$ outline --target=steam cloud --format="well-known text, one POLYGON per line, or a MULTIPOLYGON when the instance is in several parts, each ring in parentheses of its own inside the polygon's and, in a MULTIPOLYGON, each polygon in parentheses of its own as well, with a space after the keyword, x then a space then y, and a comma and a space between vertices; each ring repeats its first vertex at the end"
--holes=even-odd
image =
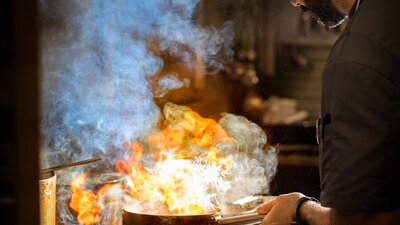
POLYGON ((59 0, 53 1, 41 0, 41 11, 43 28, 42 37, 42 132, 42 167, 85 159, 98 155, 112 158, 121 158, 125 153, 122 145, 132 140, 138 139, 155 130, 159 115, 159 110, 153 102, 153 97, 162 97, 168 90, 181 87, 185 82, 179 81, 172 75, 167 76, 155 84, 159 86, 152 93, 149 88, 148 80, 165 66, 162 58, 158 56, 158 52, 165 52, 191 67, 196 58, 202 60, 208 68, 222 68, 217 54, 222 52, 222 56, 229 58, 232 54, 229 45, 233 36, 229 23, 220 30, 201 28, 192 21, 199 0, 143 0, 139 1, 121 0, 114 1, 100 0, 59 0), (106 151, 112 149, 112 153, 106 151))

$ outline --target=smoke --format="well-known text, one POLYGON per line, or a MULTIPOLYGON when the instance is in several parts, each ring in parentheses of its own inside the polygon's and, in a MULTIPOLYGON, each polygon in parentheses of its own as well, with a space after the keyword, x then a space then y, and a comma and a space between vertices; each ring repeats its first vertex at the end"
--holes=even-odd
POLYGON ((189 85, 190 81, 191 80, 185 79, 182 81, 181 81, 175 76, 171 74, 167 74, 160 79, 158 81, 156 87, 153 91, 153 96, 156 97, 162 97, 166 94, 167 94, 169 90, 173 89, 177 89, 182 87, 185 86, 187 87, 189 85))
POLYGON ((250 121, 244 117, 231 114, 226 114, 221 119, 219 123, 234 141, 234 144, 229 146, 225 151, 234 156, 233 161, 233 167, 229 174, 231 187, 224 195, 223 202, 232 202, 241 198, 251 195, 263 193, 269 193, 269 184, 276 173, 277 163, 277 153, 275 148, 270 148, 264 151, 264 147, 267 142, 267 137, 264 131, 256 124, 250 121))
POLYGON ((158 86, 152 91, 149 87, 149 80, 162 70, 164 62, 160 55, 167 54, 190 67, 197 60, 203 61, 207 68, 222 68, 221 59, 231 57, 232 53, 229 46, 233 37, 229 22, 219 31, 213 28, 203 28, 196 25, 193 19, 199 0, 143 0, 139 1, 119 0, 114 1, 100 0, 59 0, 53 1, 41 0, 42 27, 41 47, 42 93, 42 167, 90 158, 98 155, 111 160, 105 160, 111 164, 117 159, 126 155, 124 145, 132 140, 138 139, 155 130, 160 111, 153 101, 153 97, 161 97, 171 89, 178 88, 188 83, 170 75, 155 82, 158 86))

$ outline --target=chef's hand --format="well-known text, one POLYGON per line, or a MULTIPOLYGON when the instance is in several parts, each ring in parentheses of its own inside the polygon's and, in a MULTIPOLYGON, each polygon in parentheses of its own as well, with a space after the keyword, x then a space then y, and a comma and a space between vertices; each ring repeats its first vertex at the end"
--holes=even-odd
POLYGON ((262 221, 262 225, 290 225, 295 219, 295 209, 297 200, 304 196, 303 194, 295 192, 297 193, 292 193, 280 195, 273 200, 260 206, 256 209, 257 213, 262 215, 266 215, 262 221))

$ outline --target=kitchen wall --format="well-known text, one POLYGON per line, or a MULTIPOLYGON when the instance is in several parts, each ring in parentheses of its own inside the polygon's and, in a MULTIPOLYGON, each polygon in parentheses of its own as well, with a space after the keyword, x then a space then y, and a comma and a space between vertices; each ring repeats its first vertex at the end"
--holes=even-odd
POLYGON ((307 111, 310 124, 318 116, 320 95, 320 76, 331 47, 337 37, 340 30, 327 30, 315 22, 308 16, 300 13, 300 9, 293 7, 288 0, 281 1, 249 0, 203 0, 195 18, 200 25, 207 26, 211 29, 220 29, 228 20, 232 25, 234 36, 232 47, 235 53, 232 61, 225 64, 225 69, 215 75, 199 76, 194 76, 191 86, 171 93, 163 101, 175 101, 179 103, 186 103, 206 116, 210 115, 214 116, 221 112, 228 111, 241 114, 252 113, 256 111, 257 115, 248 115, 251 119, 262 122, 262 111, 247 106, 248 98, 251 102, 255 96, 265 100, 272 96, 295 99, 299 110, 307 111), (203 107, 203 105, 210 105, 213 107, 203 107))
POLYGON ((276 22, 275 30, 277 30, 277 48, 278 62, 275 79, 276 85, 273 92, 280 96, 292 98, 298 100, 298 105, 300 110, 306 110, 310 114, 309 119, 314 120, 318 117, 320 97, 320 78, 332 45, 333 45, 339 34, 341 27, 333 30, 329 30, 316 23, 308 14, 301 13, 299 9, 291 6, 288 1, 279 1, 275 6, 277 10, 273 10, 276 22))
MULTIPOLYGON (((254 96, 254 92, 264 100, 273 95, 285 98, 292 98, 297 101, 298 109, 308 111, 310 123, 318 117, 320 96, 320 77, 331 47, 338 36, 343 26, 333 30, 329 30, 318 24, 307 14, 303 14, 300 9, 292 6, 289 0, 278 1, 252 0, 204 0, 196 18, 199 24, 218 28, 222 26, 225 21, 232 21, 235 38, 232 46, 235 52, 233 67, 237 61, 253 68, 257 78, 256 83, 248 85, 244 78, 229 70, 232 65, 228 63, 226 67, 229 71, 223 71, 234 75, 233 80, 238 81, 243 98, 235 96, 224 97, 224 100, 235 102, 228 107, 224 109, 239 113, 245 113, 245 107, 246 96, 254 96), (255 60, 237 60, 245 54, 254 54, 255 60)), ((237 89, 238 86, 228 82, 224 89, 237 89)), ((260 117, 253 119, 261 121, 260 117)), ((225 91, 222 95, 226 95, 225 91)))

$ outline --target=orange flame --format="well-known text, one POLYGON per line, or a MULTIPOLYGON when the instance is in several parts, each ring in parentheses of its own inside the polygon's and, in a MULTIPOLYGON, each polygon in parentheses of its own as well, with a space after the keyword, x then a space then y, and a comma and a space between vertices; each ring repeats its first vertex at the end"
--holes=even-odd
MULTIPOLYGON (((216 168, 221 172, 231 169, 232 165, 232 156, 224 156, 217 144, 230 144, 234 142, 225 131, 216 121, 202 117, 198 114, 186 108, 182 111, 180 107, 177 111, 171 110, 167 112, 164 129, 147 137, 143 143, 134 143, 130 145, 131 154, 128 159, 117 161, 115 170, 129 178, 122 188, 128 191, 131 198, 140 202, 146 202, 155 203, 163 209, 164 214, 200 214, 210 211, 198 202, 199 196, 191 190, 190 184, 199 179, 196 175, 192 166, 188 161, 201 160, 201 165, 216 168), (156 163, 155 168, 149 169, 141 164, 144 152, 150 152, 156 163)), ((78 219, 81 224, 89 225, 98 222, 102 219, 97 213, 103 208, 98 203, 102 193, 95 194, 89 191, 83 191, 82 188, 87 175, 83 174, 73 182, 71 189, 73 193, 70 206, 74 210, 78 212, 78 219)))
POLYGON ((98 196, 92 192, 83 190, 84 185, 88 174, 84 173, 77 178, 73 181, 71 187, 72 195, 70 203, 70 207, 78 213, 77 220, 82 224, 86 225, 90 225, 100 221, 101 217, 97 214, 101 209, 100 205, 97 204, 98 200, 98 196))

